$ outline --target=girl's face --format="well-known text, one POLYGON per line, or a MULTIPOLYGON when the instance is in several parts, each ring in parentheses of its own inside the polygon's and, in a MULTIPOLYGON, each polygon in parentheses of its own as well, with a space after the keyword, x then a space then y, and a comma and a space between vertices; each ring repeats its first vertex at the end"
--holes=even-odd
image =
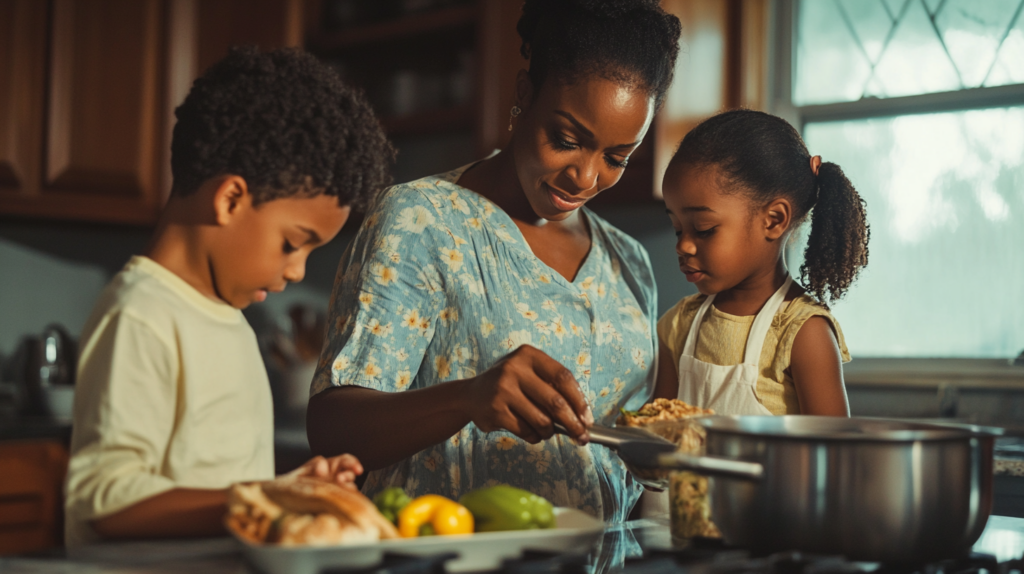
POLYGON ((666 173, 663 188, 667 211, 678 238, 676 246, 680 269, 701 293, 708 295, 731 289, 754 276, 762 269, 773 269, 778 255, 779 243, 773 240, 779 230, 774 226, 770 209, 755 209, 744 194, 726 191, 719 170, 713 166, 696 168, 678 164, 670 166, 666 173))
POLYGON ((648 130, 654 114, 654 99, 643 90, 599 77, 583 79, 571 84, 564 84, 553 79, 545 82, 539 92, 531 92, 528 78, 524 71, 519 78, 520 101, 525 112, 516 119, 513 148, 519 182, 531 206, 538 217, 552 221, 563 220, 599 193, 618 182, 630 155, 639 144, 648 130))

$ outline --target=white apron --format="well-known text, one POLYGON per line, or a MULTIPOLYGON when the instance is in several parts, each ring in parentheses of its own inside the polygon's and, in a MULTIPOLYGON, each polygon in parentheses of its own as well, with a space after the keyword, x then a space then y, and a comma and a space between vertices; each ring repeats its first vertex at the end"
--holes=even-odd
MULTIPOLYGON (((792 283, 791 276, 773 295, 755 317, 747 339, 743 362, 737 365, 721 366, 697 360, 694 355, 700 326, 716 295, 708 296, 699 309, 691 325, 678 366, 679 389, 677 398, 695 406, 713 409, 717 415, 769 415, 773 414, 757 400, 756 391, 759 369, 758 365, 766 335, 777 312, 781 306, 792 283)), ((669 509, 668 492, 657 492, 645 491, 641 498, 642 509, 641 513, 645 518, 668 514, 669 509)))
POLYGON ((700 326, 716 295, 708 296, 699 309, 691 325, 678 366, 679 389, 678 398, 692 405, 714 410, 716 414, 729 415, 773 415, 757 400, 756 391, 759 369, 758 364, 768 330, 792 283, 792 278, 788 278, 767 302, 756 316, 749 332, 743 362, 736 365, 722 366, 700 361, 694 357, 700 326))

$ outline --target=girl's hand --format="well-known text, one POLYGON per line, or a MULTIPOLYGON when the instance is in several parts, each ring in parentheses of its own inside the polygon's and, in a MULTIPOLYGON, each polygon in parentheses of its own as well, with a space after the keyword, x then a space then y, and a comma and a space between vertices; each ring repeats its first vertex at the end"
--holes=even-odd
POLYGON ((541 351, 525 344, 512 352, 479 376, 464 381, 471 420, 484 432, 507 430, 533 444, 551 437, 553 433, 552 422, 562 423, 579 445, 589 442, 587 428, 594 423, 592 411, 577 382, 568 369, 541 351))
POLYGON ((315 457, 297 469, 291 472, 286 476, 307 476, 317 478, 355 489, 355 478, 363 473, 363 466, 356 457, 350 454, 343 454, 338 456, 327 458, 320 456, 315 457))

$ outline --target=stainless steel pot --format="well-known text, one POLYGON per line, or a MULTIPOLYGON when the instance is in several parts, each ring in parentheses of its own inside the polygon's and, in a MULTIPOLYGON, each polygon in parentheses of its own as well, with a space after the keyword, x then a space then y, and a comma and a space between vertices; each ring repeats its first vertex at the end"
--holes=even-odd
POLYGON ((995 438, 1002 430, 966 425, 938 425, 879 419, 802 416, 715 416, 700 420, 707 431, 707 454, 759 463, 765 468, 759 481, 720 477, 712 478, 711 503, 713 519, 729 543, 765 552, 795 549, 807 552, 844 555, 851 559, 871 561, 927 561, 966 555, 985 527, 992 505, 993 451, 995 438))

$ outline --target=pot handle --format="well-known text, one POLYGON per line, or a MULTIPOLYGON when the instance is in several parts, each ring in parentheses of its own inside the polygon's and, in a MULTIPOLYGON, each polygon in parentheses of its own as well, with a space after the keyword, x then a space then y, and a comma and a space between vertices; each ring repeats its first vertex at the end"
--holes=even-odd
POLYGON ((759 481, 765 472, 762 464, 725 458, 706 456, 698 456, 679 453, 663 453, 658 456, 658 466, 661 468, 677 470, 687 470, 698 474, 759 481))

